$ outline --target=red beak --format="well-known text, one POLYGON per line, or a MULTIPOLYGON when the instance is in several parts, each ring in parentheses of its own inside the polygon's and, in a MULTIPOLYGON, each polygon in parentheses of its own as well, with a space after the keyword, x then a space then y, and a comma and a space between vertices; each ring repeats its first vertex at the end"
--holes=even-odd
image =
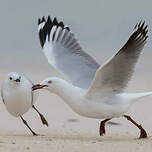
POLYGON ((42 89, 48 85, 44 85, 36 84, 37 85, 33 85, 32 90, 32 91, 40 89, 42 89))

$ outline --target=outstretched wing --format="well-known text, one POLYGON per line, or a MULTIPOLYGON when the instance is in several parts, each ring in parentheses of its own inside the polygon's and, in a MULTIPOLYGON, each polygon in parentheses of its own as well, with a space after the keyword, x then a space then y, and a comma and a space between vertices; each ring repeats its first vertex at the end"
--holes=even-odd
POLYGON ((134 29, 135 30, 127 42, 120 50, 115 56, 102 66, 98 69, 95 75, 94 79, 90 88, 88 91, 88 95, 94 93, 102 93, 115 92, 119 93, 123 91, 131 77, 133 73, 135 65, 144 46, 146 42, 148 36, 147 35, 148 30, 147 29, 147 24, 145 27, 145 22, 141 23, 141 21, 138 25, 137 23, 134 29))
POLYGON ((73 33, 71 32, 69 27, 65 26, 63 22, 58 22, 56 18, 53 19, 53 22, 49 16, 47 20, 47 22, 43 16, 43 18, 38 20, 38 28, 40 43, 43 49, 43 51, 49 63, 60 72, 66 76, 72 83, 73 85, 86 89, 88 89, 94 77, 96 71, 100 66, 90 55, 83 51, 75 37, 73 33))

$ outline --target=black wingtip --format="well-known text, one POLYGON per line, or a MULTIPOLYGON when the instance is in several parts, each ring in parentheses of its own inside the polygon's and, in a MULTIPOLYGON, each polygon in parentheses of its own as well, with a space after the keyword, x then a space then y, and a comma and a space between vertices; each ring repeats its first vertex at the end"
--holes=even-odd
POLYGON ((147 24, 144 29, 145 31, 148 27, 148 26, 147 24))
POLYGON ((145 22, 144 20, 140 28, 143 28, 145 24, 145 22))
POLYGON ((141 20, 138 25, 138 29, 139 28, 142 22, 142 20, 141 20))
POLYGON ((46 20, 44 16, 43 17, 38 19, 38 25, 39 25, 43 22, 45 22, 45 24, 39 31, 39 37, 41 46, 43 47, 46 40, 47 35, 48 35, 48 39, 49 41, 49 36, 53 26, 56 25, 57 27, 61 27, 63 29, 68 29, 66 30, 70 31, 70 28, 66 26, 67 27, 65 27, 63 22, 61 20, 59 23, 56 17, 54 17, 53 21, 49 15, 46 22, 46 20))
POLYGON ((147 40, 148 36, 149 35, 145 36, 145 42, 147 40))
POLYGON ((65 27, 65 30, 66 28, 69 32, 70 30, 70 28, 69 27, 65 27))
POLYGON ((135 30, 137 28, 138 24, 137 22, 134 28, 135 30))
POLYGON ((139 23, 136 23, 135 27, 134 25, 134 30, 137 30, 135 29, 141 28, 142 29, 143 28, 145 24, 145 19, 143 22, 141 19, 139 23))
POLYGON ((141 31, 146 32, 148 27, 149 26, 144 23, 146 22, 141 20, 140 22, 135 25, 134 30, 139 32, 140 34, 141 31))
POLYGON ((148 24, 147 26, 144 19, 142 22, 142 20, 137 24, 136 24, 134 33, 132 35, 129 40, 131 43, 131 41, 135 41, 136 43, 137 44, 142 47, 144 46, 148 37, 147 32, 148 34, 148 24))
POLYGON ((49 22, 52 22, 51 18, 52 17, 48 16, 47 21, 47 22, 51 23, 49 22))
POLYGON ((38 26, 41 22, 41 19, 39 17, 38 20, 38 26))
POLYGON ((45 22, 45 17, 43 15, 42 20, 42 22, 45 22))
POLYGON ((60 26, 60 27, 64 28, 64 24, 61 20, 61 22, 59 22, 58 27, 60 26))
POLYGON ((57 21, 56 17, 55 17, 52 23, 54 25, 58 25, 58 21, 57 21))

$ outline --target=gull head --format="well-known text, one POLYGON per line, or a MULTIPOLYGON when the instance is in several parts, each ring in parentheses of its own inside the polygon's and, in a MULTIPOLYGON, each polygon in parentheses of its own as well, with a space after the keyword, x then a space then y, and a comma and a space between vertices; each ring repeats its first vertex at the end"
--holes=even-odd
POLYGON ((21 74, 14 72, 12 72, 8 74, 7 79, 8 85, 15 88, 16 87, 17 87, 21 84, 22 80, 22 78, 21 74))
POLYGON ((51 92, 53 92, 60 87, 61 87, 62 83, 63 85, 64 80, 54 77, 50 77, 45 79, 39 84, 37 84, 32 87, 34 92, 34 90, 42 89, 45 89, 51 92))

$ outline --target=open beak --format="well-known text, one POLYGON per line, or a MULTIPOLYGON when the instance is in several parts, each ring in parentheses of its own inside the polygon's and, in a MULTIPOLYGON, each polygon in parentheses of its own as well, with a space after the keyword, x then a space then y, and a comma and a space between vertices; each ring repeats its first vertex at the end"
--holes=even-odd
POLYGON ((15 80, 13 81, 20 82, 21 81, 21 76, 15 80))
POLYGON ((20 79, 17 79, 13 81, 20 82, 20 79))
POLYGON ((33 84, 32 91, 40 89, 44 89, 42 88, 47 87, 47 85, 43 85, 38 84, 34 85, 33 84))

